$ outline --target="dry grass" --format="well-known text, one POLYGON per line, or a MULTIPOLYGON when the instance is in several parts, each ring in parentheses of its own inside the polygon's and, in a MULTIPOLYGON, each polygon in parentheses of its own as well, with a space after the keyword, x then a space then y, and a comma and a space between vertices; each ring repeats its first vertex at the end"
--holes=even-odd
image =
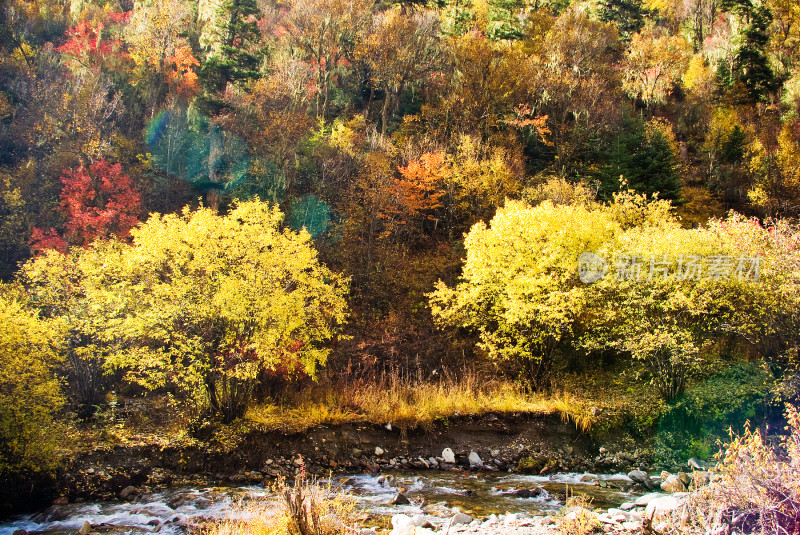
POLYGON ((685 505, 674 512, 671 518, 658 530, 665 535, 683 535, 756 533, 767 534, 800 534, 800 416, 796 408, 789 406, 787 410, 788 432, 776 447, 770 446, 760 432, 747 429, 742 435, 733 437, 730 445, 718 455, 719 463, 714 471, 712 483, 696 491, 685 505))
POLYGON ((357 515, 355 499, 341 492, 334 492, 330 486, 321 485, 315 480, 307 478, 304 468, 291 486, 279 481, 272 489, 280 500, 277 506, 272 502, 261 500, 241 504, 224 520, 207 524, 199 531, 198 535, 343 535, 357 532, 357 515))
POLYGON ((586 496, 582 495, 568 497, 564 506, 560 512, 555 518, 555 523, 561 534, 568 535, 586 535, 594 531, 600 527, 600 523, 595 512, 590 509, 592 500, 586 496))
POLYGON ((315 386, 278 404, 256 406, 247 411, 246 420, 266 430, 279 430, 289 432, 301 432, 318 425, 350 422, 389 423, 398 428, 430 427, 437 421, 461 415, 472 414, 524 412, 546 414, 561 414, 565 421, 573 421, 578 428, 586 431, 592 426, 591 412, 574 397, 562 394, 555 397, 528 394, 514 383, 499 381, 485 381, 475 374, 463 373, 458 378, 448 377, 436 382, 390 377, 379 381, 315 386))

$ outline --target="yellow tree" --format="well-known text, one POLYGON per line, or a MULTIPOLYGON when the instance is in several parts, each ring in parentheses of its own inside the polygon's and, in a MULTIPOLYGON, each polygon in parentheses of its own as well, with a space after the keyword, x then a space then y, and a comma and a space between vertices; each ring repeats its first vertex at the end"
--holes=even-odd
POLYGON ((51 428, 53 417, 63 403, 59 381, 54 373, 59 361, 55 328, 25 308, 7 288, 0 288, 0 321, 4 327, 0 331, 0 481, 5 481, 10 477, 30 477, 38 472, 47 471, 55 466, 56 435, 51 428))
POLYGON ((519 201, 509 201, 505 207, 499 210, 488 227, 483 222, 475 224, 465 239, 466 257, 460 283, 450 288, 440 281, 429 297, 434 318, 439 325, 467 328, 476 332, 480 340, 479 345, 493 360, 509 362, 516 368, 522 380, 536 390, 549 386, 549 372, 558 346, 570 335, 577 320, 588 308, 597 305, 588 300, 589 287, 579 281, 575 261, 581 253, 596 250, 620 232, 621 226, 610 213, 580 205, 555 205, 548 200, 532 208, 519 201))
POLYGON ((679 36, 657 36, 650 30, 646 30, 641 33, 634 34, 622 63, 623 75, 623 88, 631 98, 639 99, 648 106, 664 103, 680 80, 687 68, 691 55, 691 49, 685 39, 679 36))
MULTIPOLYGON (((80 272, 79 286, 93 318, 93 336, 116 349, 106 359, 106 366, 126 370, 128 379, 149 388, 173 386, 195 395, 198 402, 206 398, 212 409, 228 421, 243 414, 260 371, 271 370, 291 376, 299 373, 314 377, 319 366, 324 365, 329 351, 326 345, 345 318, 346 281, 320 264, 308 233, 280 229, 282 214, 264 202, 252 201, 239 204, 224 217, 207 208, 170 215, 153 215, 147 222, 132 230, 132 243, 110 241, 72 252, 80 272)), ((59 283, 59 273, 50 272, 54 285, 59 283)))
MULTIPOLYGON (((193 58, 189 44, 184 35, 191 20, 190 4, 177 0, 146 0, 135 3, 129 23, 125 30, 125 39, 128 45, 128 51, 136 67, 135 81, 150 93, 149 98, 151 106, 156 104, 163 96, 169 82, 175 81, 176 76, 194 78, 193 67, 197 66, 197 60, 193 58)), ((180 83, 175 84, 180 88, 180 83)))
POLYGON ((368 67, 372 84, 370 101, 376 88, 385 94, 382 110, 382 133, 386 132, 387 124, 392 112, 396 111, 402 91, 420 83, 426 75, 436 70, 442 52, 437 39, 438 29, 438 20, 433 13, 422 12, 409 15, 402 12, 398 7, 376 14, 373 18, 373 25, 355 49, 355 57, 368 67))

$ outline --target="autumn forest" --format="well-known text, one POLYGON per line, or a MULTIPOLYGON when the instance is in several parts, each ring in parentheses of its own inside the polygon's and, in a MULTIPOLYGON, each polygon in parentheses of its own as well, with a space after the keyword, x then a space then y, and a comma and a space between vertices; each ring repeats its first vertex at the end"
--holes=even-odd
POLYGON ((623 429, 637 440, 652 440, 656 429, 674 429, 651 444, 657 456, 676 458, 711 453, 716 438, 748 418, 780 418, 784 403, 800 396, 795 372, 800 348, 800 240, 795 222, 800 213, 800 4, 791 0, 2 0, 0 7, 0 308, 0 479, 51 477, 77 444, 128 441, 124 428, 176 440, 216 430, 230 438, 232 425, 283 429, 354 420, 414 428, 463 412, 552 411, 599 435, 623 429), (609 259, 634 253, 676 258, 728 259, 727 271, 694 279, 607 277, 591 285, 578 279, 577 258, 588 250, 609 259), (117 406, 146 406, 120 425, 117 406))

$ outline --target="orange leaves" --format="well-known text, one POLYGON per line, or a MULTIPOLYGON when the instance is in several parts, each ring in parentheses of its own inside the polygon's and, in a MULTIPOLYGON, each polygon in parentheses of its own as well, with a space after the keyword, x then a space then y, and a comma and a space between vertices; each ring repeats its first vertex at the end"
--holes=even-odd
POLYGON ((174 54, 168 58, 167 63, 172 66, 174 70, 171 70, 168 75, 169 84, 180 96, 188 98, 195 95, 199 92, 198 77, 194 69, 200 65, 198 60, 192 54, 191 47, 187 46, 181 46, 176 49, 174 54))
POLYGON ((381 216, 385 219, 390 219, 397 224, 406 225, 416 220, 436 221, 436 210, 442 208, 441 199, 445 192, 444 183, 450 172, 444 155, 439 152, 422 154, 419 161, 413 161, 404 167, 398 167, 401 177, 394 179, 391 189, 393 203, 386 207, 381 216))
POLYGON ((503 122, 520 129, 530 128, 537 133, 542 143, 548 146, 553 146, 553 142, 548 140, 546 136, 552 133, 551 129, 547 125, 549 115, 543 115, 533 116, 531 108, 528 104, 523 104, 514 108, 515 118, 509 119, 503 122))

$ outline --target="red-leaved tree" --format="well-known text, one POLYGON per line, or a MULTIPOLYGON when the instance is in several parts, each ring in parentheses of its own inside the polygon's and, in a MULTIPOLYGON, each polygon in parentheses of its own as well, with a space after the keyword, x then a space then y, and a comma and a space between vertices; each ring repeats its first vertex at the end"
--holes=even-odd
POLYGON ((126 237, 132 227, 138 223, 141 209, 141 197, 128 176, 123 174, 120 163, 111 165, 103 159, 86 167, 82 165, 73 170, 65 170, 61 180, 63 186, 60 196, 61 201, 59 208, 65 219, 65 231, 61 237, 52 229, 45 231, 35 228, 31 240, 34 253, 46 249, 56 249, 63 250, 67 244, 81 246, 87 245, 95 239, 112 236, 126 237))

